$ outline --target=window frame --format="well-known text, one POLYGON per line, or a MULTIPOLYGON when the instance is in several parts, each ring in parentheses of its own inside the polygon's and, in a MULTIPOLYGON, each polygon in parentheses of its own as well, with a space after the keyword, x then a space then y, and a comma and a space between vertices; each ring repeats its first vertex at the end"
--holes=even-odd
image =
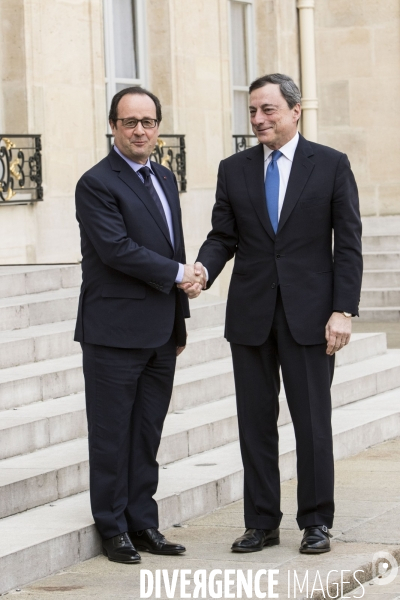
POLYGON ((113 96, 115 95, 117 84, 121 84, 145 87, 148 78, 146 57, 147 53, 146 20, 146 4, 145 0, 132 0, 134 11, 134 23, 132 23, 137 55, 137 65, 139 74, 139 78, 124 78, 116 77, 115 72, 114 36, 113 17, 113 0, 103 0, 103 14, 104 48, 105 76, 107 109, 109 108, 113 96))
MULTIPOLYGON (((232 117, 231 130, 234 132, 234 91, 248 92, 250 83, 255 79, 256 67, 256 41, 254 15, 254 0, 229 0, 229 11, 228 15, 229 21, 229 40, 230 62, 231 94, 232 117), (247 63, 248 85, 245 86, 233 85, 233 63, 232 44, 233 40, 232 23, 232 2, 239 2, 246 5, 245 19, 246 39, 246 53, 247 63), (253 39, 254 43, 250 43, 253 39)), ((252 134, 249 118, 247 132, 234 133, 238 135, 243 135, 252 134)))

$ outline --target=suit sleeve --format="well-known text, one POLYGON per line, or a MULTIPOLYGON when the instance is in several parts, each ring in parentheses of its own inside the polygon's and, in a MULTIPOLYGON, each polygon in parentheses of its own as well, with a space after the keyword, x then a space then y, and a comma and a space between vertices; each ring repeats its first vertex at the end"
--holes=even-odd
POLYGON ((178 271, 179 263, 135 243, 132 239, 128 237, 125 224, 115 199, 100 180, 86 173, 78 182, 76 190, 76 211, 78 221, 104 264, 128 275, 136 278, 165 293, 169 293, 175 283, 175 279, 178 271))
MULTIPOLYGON (((190 318, 189 301, 187 294, 183 290, 177 289, 178 297, 180 301, 182 307, 184 318, 190 318)), ((182 243, 181 260, 181 264, 186 264, 186 256, 182 221, 180 218, 179 222, 180 232, 182 243)), ((174 173, 173 176, 174 183, 176 187, 179 195, 178 184, 174 173)))
POLYGON ((229 200, 227 191, 225 170, 223 160, 219 167, 216 194, 216 201, 213 208, 212 217, 212 229, 208 235, 206 240, 201 247, 196 261, 200 262, 208 269, 209 279, 207 285, 207 289, 211 286, 226 264, 235 254, 238 242, 238 233, 236 219, 229 200))
POLYGON ((359 202, 357 186, 347 156, 343 154, 339 161, 336 174, 332 204, 332 214, 334 234, 334 286, 333 307, 334 311, 343 311, 358 315, 361 289, 363 265, 361 235, 362 229, 359 207, 359 202))

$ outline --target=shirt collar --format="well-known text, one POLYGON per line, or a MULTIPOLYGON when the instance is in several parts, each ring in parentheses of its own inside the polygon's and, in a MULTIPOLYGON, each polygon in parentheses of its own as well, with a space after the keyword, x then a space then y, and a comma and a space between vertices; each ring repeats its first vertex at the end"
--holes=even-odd
MULTIPOLYGON (((295 136, 287 143, 278 150, 289 160, 293 162, 294 155, 298 144, 299 138, 299 134, 300 133, 296 132, 295 136)), ((266 161, 272 153, 274 151, 264 144, 263 146, 264 152, 264 161, 266 161)))
POLYGON ((128 164, 132 169, 136 172, 142 168, 142 167, 147 166, 153 174, 153 172, 149 157, 145 165, 133 161, 127 157, 118 149, 116 145, 114 145, 113 148, 117 154, 119 154, 128 164))

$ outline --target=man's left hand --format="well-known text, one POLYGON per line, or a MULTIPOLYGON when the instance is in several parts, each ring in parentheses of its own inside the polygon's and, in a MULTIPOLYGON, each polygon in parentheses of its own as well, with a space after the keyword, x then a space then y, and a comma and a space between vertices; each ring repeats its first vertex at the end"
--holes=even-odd
POLYGON ((325 336, 327 343, 327 348, 326 352, 328 355, 332 355, 349 343, 350 340, 352 327, 351 318, 347 317, 340 313, 333 312, 325 328, 325 336))
POLYGON ((185 350, 186 346, 178 346, 176 349, 176 355, 177 357, 185 350))

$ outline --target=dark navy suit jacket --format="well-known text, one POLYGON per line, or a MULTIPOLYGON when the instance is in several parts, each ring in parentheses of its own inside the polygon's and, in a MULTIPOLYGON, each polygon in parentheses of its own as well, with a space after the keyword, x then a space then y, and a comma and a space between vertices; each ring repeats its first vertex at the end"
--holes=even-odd
POLYGON ((112 150, 108 156, 84 174, 77 184, 76 193, 76 215, 80 226, 83 280, 80 297, 75 335, 75 341, 121 348, 148 348, 159 347, 168 341, 175 328, 177 345, 186 345, 186 332, 184 318, 190 316, 186 294, 176 288, 175 281, 179 264, 186 263, 179 197, 175 176, 166 168, 152 161, 152 168, 163 188, 171 209, 174 230, 175 248, 171 244, 168 229, 154 201, 139 178, 122 157, 112 150))
POLYGON ((357 187, 346 155, 331 148, 310 142, 300 136, 294 158, 276 235, 272 227, 267 210, 264 182, 264 156, 262 144, 222 160, 219 170, 216 197, 212 218, 212 229, 197 258, 208 268, 210 287, 228 260, 236 256, 227 302, 226 337, 230 342, 247 345, 261 345, 266 341, 273 321, 277 291, 279 283, 285 312, 292 336, 301 345, 325 344, 325 325, 334 310, 358 314, 362 275, 361 225, 357 187))

